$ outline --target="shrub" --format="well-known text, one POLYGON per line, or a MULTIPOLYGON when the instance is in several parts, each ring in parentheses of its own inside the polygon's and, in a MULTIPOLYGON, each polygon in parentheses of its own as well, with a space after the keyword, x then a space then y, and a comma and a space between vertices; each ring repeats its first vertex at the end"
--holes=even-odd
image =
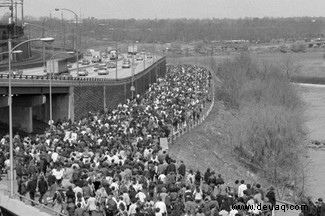
POLYGON ((285 185, 295 177, 293 170, 298 170, 302 167, 297 166, 303 158, 303 153, 302 149, 306 134, 304 126, 303 111, 303 104, 289 80, 279 67, 273 66, 261 69, 257 67, 248 54, 243 54, 231 61, 226 61, 219 65, 217 74, 222 80, 221 88, 222 92, 218 97, 224 101, 225 106, 231 109, 236 109, 237 113, 237 117, 232 119, 229 128, 229 137, 228 142, 240 157, 244 157, 247 162, 255 164, 260 170, 272 183, 285 185))

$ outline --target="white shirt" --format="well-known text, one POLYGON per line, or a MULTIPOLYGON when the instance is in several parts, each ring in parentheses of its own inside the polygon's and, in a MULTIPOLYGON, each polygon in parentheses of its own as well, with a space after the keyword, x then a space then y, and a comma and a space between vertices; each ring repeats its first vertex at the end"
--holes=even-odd
POLYGON ((143 204, 145 202, 146 196, 142 191, 141 191, 137 193, 135 197, 138 198, 139 198, 139 199, 143 204))
POLYGON ((156 201, 155 208, 159 208, 160 209, 159 213, 163 214, 161 213, 167 213, 167 211, 165 203, 161 201, 158 201, 157 203, 156 201))
POLYGON ((159 175, 158 179, 161 180, 165 185, 166 181, 166 177, 167 178, 165 174, 164 175, 163 173, 159 175))
POLYGON ((63 178, 64 174, 64 173, 63 169, 57 170, 58 169, 53 169, 52 171, 52 175, 54 175, 57 180, 59 180, 63 178))
POLYGON ((135 214, 136 214, 136 211, 137 205, 134 203, 130 205, 128 214, 130 215, 135 214))
POLYGON ((229 212, 229 216, 235 216, 238 212, 238 210, 234 209, 233 209, 229 212))
POLYGON ((59 155, 57 154, 59 153, 53 152, 51 156, 52 161, 55 162, 57 161, 59 155))
POLYGON ((240 186, 239 184, 238 191, 238 197, 242 197, 244 195, 244 191, 248 188, 247 187, 245 184, 241 184, 240 186))

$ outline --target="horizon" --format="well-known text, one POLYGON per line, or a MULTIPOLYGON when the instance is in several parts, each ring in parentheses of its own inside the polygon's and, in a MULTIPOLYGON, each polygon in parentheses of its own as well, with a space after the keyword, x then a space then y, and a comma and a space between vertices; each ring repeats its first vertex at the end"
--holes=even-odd
MULTIPOLYGON (((147 19, 151 20, 160 19, 198 19, 202 20, 221 19, 226 19, 285 18, 315 17, 320 18, 324 17, 325 0, 319 0, 308 1, 302 0, 234 0, 166 0, 162 1, 146 0, 139 0, 135 1, 131 0, 109 0, 105 1, 99 0, 94 0, 90 2, 87 0, 24 0, 24 17, 30 16, 36 18, 46 17, 61 18, 61 12, 62 12, 65 19, 75 18, 73 14, 67 11, 56 11, 55 8, 65 8, 74 11, 80 19, 84 18, 107 19, 119 19, 124 20, 133 19, 140 20, 147 19)), ((0 8, 0 13, 4 14, 7 8, 0 8)))

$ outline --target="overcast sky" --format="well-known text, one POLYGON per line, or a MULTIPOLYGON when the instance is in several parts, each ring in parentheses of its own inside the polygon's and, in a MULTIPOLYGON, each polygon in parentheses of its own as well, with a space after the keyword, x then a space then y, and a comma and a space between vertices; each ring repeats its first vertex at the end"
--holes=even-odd
MULTIPOLYGON (((51 16, 59 17, 61 13, 55 12, 54 8, 67 8, 74 11, 83 18, 92 17, 101 19, 110 18, 126 19, 133 18, 140 19, 147 18, 151 19, 158 18, 158 19, 165 18, 227 18, 262 17, 276 17, 325 16, 325 0, 24 0, 24 11, 25 15, 30 15, 36 17, 53 15, 51 16)), ((72 14, 68 12, 64 12, 64 18, 73 18, 72 14)), ((5 9, 1 8, 0 13, 3 13, 5 9)))

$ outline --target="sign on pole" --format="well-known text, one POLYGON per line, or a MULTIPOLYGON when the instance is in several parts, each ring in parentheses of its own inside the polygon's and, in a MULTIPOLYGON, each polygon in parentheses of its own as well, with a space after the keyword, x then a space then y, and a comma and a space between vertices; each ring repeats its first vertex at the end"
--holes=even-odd
POLYGON ((164 152, 164 150, 168 150, 169 149, 168 144, 168 138, 160 138, 160 146, 164 152))
POLYGON ((130 90, 133 91, 135 91, 135 87, 133 86, 131 86, 130 90))

